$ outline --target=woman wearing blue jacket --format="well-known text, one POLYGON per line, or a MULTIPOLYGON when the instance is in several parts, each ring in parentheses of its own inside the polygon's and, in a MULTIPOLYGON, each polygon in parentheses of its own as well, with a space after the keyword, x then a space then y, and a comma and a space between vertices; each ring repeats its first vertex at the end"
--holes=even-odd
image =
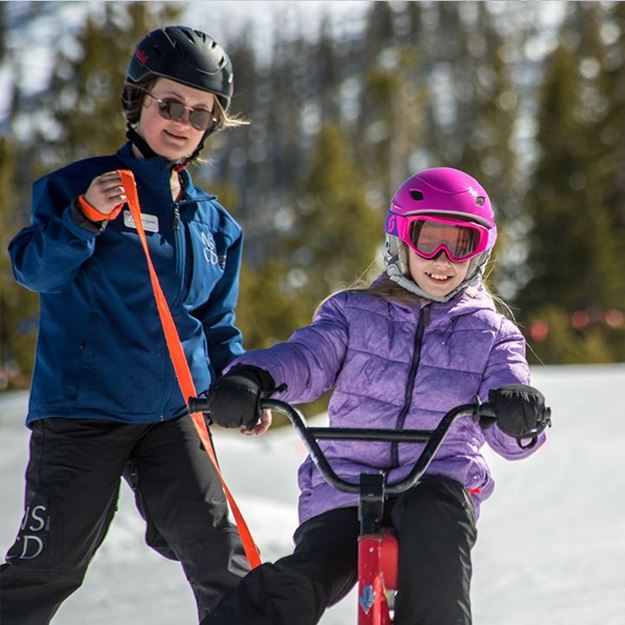
MULTIPOLYGON (((130 169, 135 176, 150 253, 177 326, 197 390, 207 389, 228 363, 243 352, 240 333, 233 323, 241 259, 242 229, 214 197, 195 186, 185 166, 197 158, 207 136, 217 128, 241 124, 227 114, 233 90, 231 61, 221 47, 204 33, 176 25, 150 32, 137 46, 129 65, 122 100, 129 142, 115 154, 74 162, 34 183, 32 224, 15 236, 9 248, 17 282, 40 294, 40 326, 27 422, 32 430, 23 522, 0 570, 0 622, 4 625, 47 625, 64 599, 81 585, 89 562, 104 538, 116 508, 121 475, 133 485, 139 509, 147 522, 147 543, 166 557, 180 561, 196 598, 200 619, 206 616, 225 590, 234 586, 248 568, 236 529, 230 524, 223 490, 192 426, 171 364, 153 295, 144 255, 117 170, 130 169)), ((267 429, 269 416, 265 414, 256 431, 267 429)))

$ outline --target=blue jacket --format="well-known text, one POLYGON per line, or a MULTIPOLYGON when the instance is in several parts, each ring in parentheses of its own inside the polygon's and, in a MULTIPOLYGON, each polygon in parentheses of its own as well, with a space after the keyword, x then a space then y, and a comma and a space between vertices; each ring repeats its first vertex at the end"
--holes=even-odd
POLYGON ((184 196, 178 203, 172 200, 167 162, 159 157, 146 160, 135 160, 128 144, 113 155, 77 161, 34 182, 32 225, 21 231, 8 246, 16 280, 29 289, 40 293, 40 325, 27 421, 51 417, 108 419, 129 423, 146 423, 171 419, 186 411, 169 357, 153 295, 144 253, 127 207, 102 229, 82 219, 74 204, 76 198, 86 190, 92 178, 107 171, 124 168, 132 170, 136 178, 150 252, 179 333, 198 392, 208 389, 212 380, 236 356, 243 352, 240 331, 233 325, 242 250, 242 229, 215 199, 194 185, 188 172, 182 172, 184 196))

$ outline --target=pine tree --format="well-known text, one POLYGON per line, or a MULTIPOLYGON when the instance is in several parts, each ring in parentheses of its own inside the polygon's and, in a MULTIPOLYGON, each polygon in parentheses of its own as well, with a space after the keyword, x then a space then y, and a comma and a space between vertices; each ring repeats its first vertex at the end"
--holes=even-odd
POLYGON ((507 255, 510 238, 507 230, 519 216, 521 196, 521 183, 515 141, 515 130, 519 112, 517 88, 512 79, 505 43, 490 12, 484 3, 480 3, 472 22, 468 24, 466 70, 471 79, 473 94, 469 105, 465 105, 462 98, 457 96, 458 107, 470 112, 474 120, 466 124, 466 134, 456 133, 463 137, 464 143, 458 167, 472 174, 487 190, 496 213, 498 228, 498 240, 493 256, 495 269, 489 278, 497 289, 500 283, 514 284, 516 268, 507 255))
MULTIPOLYGON (((597 182, 603 178, 596 143, 600 111, 596 109, 596 80, 584 65, 584 59, 600 58, 602 53, 597 38, 590 29, 595 22, 589 12, 597 7, 571 7, 569 20, 562 30, 560 43, 547 61, 538 116, 538 142, 540 153, 530 186, 526 204, 527 214, 532 218, 532 228, 528 238, 530 280, 520 294, 523 318, 528 319, 553 316, 558 309, 569 326, 573 321, 572 315, 576 310, 587 311, 591 319, 621 301, 625 278, 622 271, 622 258, 618 251, 619 242, 611 225, 610 214, 597 182), (585 23, 584 37, 579 36, 580 19, 585 23)), ((585 326, 569 335, 574 344, 571 348, 578 360, 623 358, 614 351, 618 344, 609 340, 607 328, 592 331, 585 326)), ((564 347, 553 345, 559 338, 552 332, 549 345, 540 345, 542 353, 562 353, 564 347)))
POLYGON ((506 216, 515 216, 514 196, 518 185, 517 159, 514 148, 514 133, 518 112, 518 99, 516 87, 513 83, 506 57, 504 43, 493 22, 491 15, 484 4, 480 4, 475 23, 470 30, 473 41, 480 41, 475 45, 468 70, 473 87, 473 98, 470 106, 472 121, 467 124, 469 134, 465 136, 460 166, 473 173, 487 189, 497 211, 499 223, 503 225, 506 216))
POLYGON ((293 229, 285 239, 285 248, 289 254, 291 269, 291 283, 294 290, 311 308, 333 291, 350 285, 373 261, 382 239, 384 214, 382 210, 372 208, 367 201, 365 180, 350 157, 345 135, 336 126, 324 126, 319 134, 317 144, 312 155, 310 169, 303 182, 297 209, 298 213, 293 229))
POLYGON ((541 107, 539 113, 538 143, 540 154, 526 203, 526 210, 533 220, 533 225, 529 240, 529 255, 528 264, 532 277, 521 298, 525 310, 539 307, 546 299, 557 293, 567 298, 566 306, 578 301, 578 293, 573 296, 561 292, 564 285, 575 285, 581 268, 576 242, 582 238, 585 230, 581 220, 570 220, 571 206, 580 206, 579 180, 583 178, 583 160, 579 152, 579 126, 575 114, 579 85, 574 55, 561 43, 548 60, 542 90, 541 107))
POLYGON ((337 43, 334 39, 330 27, 330 22, 327 18, 322 21, 319 40, 316 46, 317 78, 314 82, 318 90, 321 112, 321 123, 330 124, 339 123, 341 116, 340 106, 341 94, 341 84, 343 77, 343 70, 344 64, 337 47, 337 43))
MULTIPOLYGON (((609 32, 616 33, 615 38, 607 43, 602 65, 601 84, 602 101, 607 107, 596 136, 604 175, 599 182, 603 198, 608 208, 616 240, 620 243, 619 254, 622 259, 625 255, 625 167, 625 123, 622 118, 625 110, 625 3, 620 2, 610 5, 602 26, 609 32)), ((623 290, 620 306, 625 311, 625 290, 623 290)))
POLYGON ((365 58, 369 61, 360 68, 361 88, 358 125, 353 141, 359 155, 359 164, 366 176, 370 190, 380 202, 388 202, 395 188, 412 172, 415 155, 423 151, 423 129, 427 97, 420 46, 414 46, 410 28, 419 28, 419 13, 403 14, 385 2, 372 4, 365 36, 365 58), (404 25, 397 34, 397 23, 404 25))
POLYGON ((13 388, 25 388, 29 383, 36 328, 37 300, 35 295, 20 286, 14 281, 6 248, 15 230, 15 225, 20 223, 14 190, 14 173, 16 169, 16 150, 8 138, 0 138, 0 248, 3 252, 0 256, 0 391, 13 388))
MULTIPOLYGON (((252 205, 257 202, 267 179, 267 163, 263 156, 259 140, 263 138, 264 126, 261 120, 267 105, 267 97, 262 96, 255 53, 251 41, 252 33, 247 27, 226 48, 233 64, 234 74, 234 90, 230 113, 252 123, 235 129, 227 129, 210 137, 207 143, 207 163, 200 167, 198 182, 211 177, 219 184, 236 185, 238 205, 244 207, 252 205)), ((248 219, 263 218, 257 210, 248 219)), ((205 182, 208 188, 213 188, 209 182, 205 182)))
MULTIPOLYGON (((346 138, 337 126, 323 126, 311 157, 311 164, 301 186, 296 207, 297 214, 290 229, 277 240, 267 255, 267 260, 257 268, 245 267, 241 278, 241 294, 237 310, 237 322, 243 331, 247 347, 262 347, 287 338, 295 328, 309 324, 317 305, 333 292, 350 285, 364 272, 374 259, 382 239, 384 214, 382 210, 375 210, 367 203, 365 183, 349 154, 346 138)), ((314 415, 327 406, 327 396, 305 407, 306 414, 314 415)))
POLYGON ((377 2, 372 3, 367 19, 366 30, 364 34, 365 46, 365 50, 364 59, 367 66, 376 62, 381 54, 395 43, 395 34, 393 14, 393 9, 390 2, 382 0, 377 2))

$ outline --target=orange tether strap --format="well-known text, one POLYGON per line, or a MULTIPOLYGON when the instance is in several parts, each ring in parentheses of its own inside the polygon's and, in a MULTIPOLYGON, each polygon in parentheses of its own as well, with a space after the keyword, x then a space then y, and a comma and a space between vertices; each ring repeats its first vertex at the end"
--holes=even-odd
MULTIPOLYGON (((125 192, 127 200, 146 258, 151 282, 167 345, 182 394, 188 406, 188 399, 197 395, 195 387, 179 336, 167 302, 162 290, 150 256, 142 220, 136 185, 133 173, 128 170, 118 170, 125 192)), ((254 542, 248 527, 219 469, 211 439, 202 413, 197 412, 190 415, 204 447, 214 466, 235 519, 237 526, 249 564, 253 568, 261 563, 258 550, 254 542)))

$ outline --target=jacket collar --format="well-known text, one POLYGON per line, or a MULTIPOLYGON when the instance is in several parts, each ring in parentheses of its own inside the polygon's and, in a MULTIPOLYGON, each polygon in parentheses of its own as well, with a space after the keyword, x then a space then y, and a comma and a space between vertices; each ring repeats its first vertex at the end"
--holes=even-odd
POLYGON ((445 326, 454 318, 484 310, 495 311, 493 299, 482 284, 474 287, 467 287, 456 296, 447 302, 435 302, 421 298, 415 298, 414 302, 410 302, 399 299, 387 298, 394 306, 413 315, 426 305, 430 305, 430 316, 428 327, 445 326))
MULTIPOLYGON (((147 184, 169 192, 170 182, 171 163, 164 158, 159 156, 147 159, 137 159, 132 151, 131 144, 127 143, 119 149, 116 154, 120 161, 140 179, 147 184)), ((193 183, 190 173, 186 169, 180 172, 181 183, 186 195, 187 200, 214 199, 216 196, 207 193, 197 188, 193 183)))
POLYGON ((165 158, 158 156, 147 159, 139 159, 135 157, 132 151, 130 143, 127 143, 118 150, 116 154, 123 164, 134 173, 136 177, 152 186, 169 189, 170 179, 170 163, 165 158))

